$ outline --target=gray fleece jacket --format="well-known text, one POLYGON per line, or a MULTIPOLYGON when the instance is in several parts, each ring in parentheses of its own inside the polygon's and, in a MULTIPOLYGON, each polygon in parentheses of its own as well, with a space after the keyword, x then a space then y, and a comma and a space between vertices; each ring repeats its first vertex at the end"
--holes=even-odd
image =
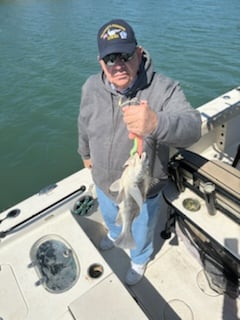
POLYGON ((120 177, 123 171, 123 165, 129 157, 130 151, 133 145, 133 140, 128 140, 128 132, 122 118, 122 113, 120 104, 127 100, 135 98, 139 100, 147 100, 149 105, 158 114, 158 125, 155 131, 151 135, 144 137, 144 149, 147 153, 150 163, 151 175, 160 182, 149 190, 149 196, 155 195, 161 188, 168 177, 167 169, 169 158, 169 147, 185 148, 196 142, 200 138, 201 132, 201 120, 200 113, 196 110, 188 103, 179 83, 163 75, 154 72, 150 56, 147 51, 144 51, 142 64, 139 69, 138 76, 134 84, 125 94, 121 94, 112 89, 102 73, 90 76, 83 86, 81 99, 80 110, 78 121, 79 139, 79 144, 78 151, 83 159, 91 159, 93 164, 92 174, 95 184, 111 198, 115 201, 115 195, 110 192, 109 188, 112 183, 120 177))

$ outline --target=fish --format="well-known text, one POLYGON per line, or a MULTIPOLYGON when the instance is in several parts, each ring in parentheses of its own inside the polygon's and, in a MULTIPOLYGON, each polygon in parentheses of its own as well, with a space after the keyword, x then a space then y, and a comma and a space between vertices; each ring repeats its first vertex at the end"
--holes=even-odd
POLYGON ((122 228, 121 232, 118 238, 114 241, 115 246, 125 249, 132 249, 136 247, 135 241, 134 241, 131 229, 132 229, 132 224, 134 220, 139 214, 141 210, 144 201, 145 201, 147 193, 151 180, 149 173, 149 164, 146 152, 142 152, 141 156, 137 153, 129 157, 124 165, 124 169, 122 174, 120 178, 111 184, 110 189, 113 192, 118 192, 117 196, 116 201, 118 205, 118 214, 116 220, 116 224, 121 224, 122 228))

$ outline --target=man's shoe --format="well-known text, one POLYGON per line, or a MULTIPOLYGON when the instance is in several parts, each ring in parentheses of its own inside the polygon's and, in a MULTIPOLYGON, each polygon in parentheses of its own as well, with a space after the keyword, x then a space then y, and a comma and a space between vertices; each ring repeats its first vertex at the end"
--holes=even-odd
POLYGON ((146 269, 147 265, 147 264, 140 265, 138 264, 131 263, 131 268, 128 270, 125 281, 127 285, 136 285, 142 279, 146 269))
POLYGON ((114 243, 113 240, 111 240, 107 235, 100 241, 99 246, 100 250, 104 251, 112 249, 114 247, 114 243))

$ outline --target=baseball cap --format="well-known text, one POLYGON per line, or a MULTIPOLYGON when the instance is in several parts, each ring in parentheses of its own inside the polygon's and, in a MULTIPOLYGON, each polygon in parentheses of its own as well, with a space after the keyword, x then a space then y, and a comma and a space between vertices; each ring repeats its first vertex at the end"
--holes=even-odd
POLYGON ((101 27, 98 32, 97 38, 98 42, 99 58, 101 59, 107 55, 114 53, 123 53, 132 54, 135 49, 137 45, 137 41, 133 30, 131 26, 127 22, 122 19, 113 19, 101 27))

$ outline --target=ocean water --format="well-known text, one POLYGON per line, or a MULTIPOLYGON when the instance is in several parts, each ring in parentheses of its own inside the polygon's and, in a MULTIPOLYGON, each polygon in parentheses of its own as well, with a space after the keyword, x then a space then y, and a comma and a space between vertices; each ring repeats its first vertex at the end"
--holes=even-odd
POLYGON ((82 162, 77 153, 77 118, 81 93, 81 86, 89 75, 98 71, 96 36, 99 26, 113 18, 124 18, 133 26, 139 43, 149 51, 153 59, 156 70, 180 81, 187 97, 194 108, 224 93, 240 84, 240 65, 239 61, 240 43, 240 0, 159 0, 139 1, 104 0, 0 0, 0 7, 0 180, 0 211, 12 206, 37 192, 44 187, 58 181, 82 168, 82 162))

